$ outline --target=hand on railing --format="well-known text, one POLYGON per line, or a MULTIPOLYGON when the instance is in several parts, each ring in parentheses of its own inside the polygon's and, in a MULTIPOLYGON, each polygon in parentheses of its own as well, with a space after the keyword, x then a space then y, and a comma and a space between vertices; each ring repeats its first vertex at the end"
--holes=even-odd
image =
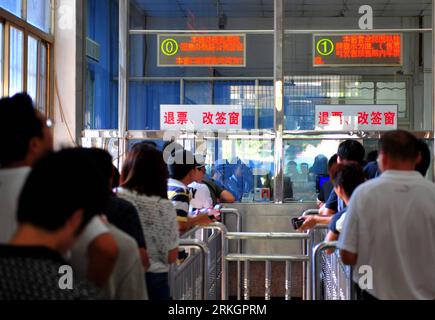
POLYGON ((212 222, 220 221, 221 217, 220 216, 220 211, 212 208, 205 208, 197 210, 196 215, 205 214, 207 214, 208 217, 211 221, 212 222))
POLYGON ((220 221, 221 219, 221 215, 219 210, 213 209, 208 209, 208 213, 207 211, 208 217, 209 217, 211 221, 215 222, 216 221, 220 221))
POLYGON ((318 221, 318 216, 316 215, 305 215, 307 216, 303 217, 304 221, 303 223, 298 230, 302 232, 309 230, 313 228, 317 225, 318 221))

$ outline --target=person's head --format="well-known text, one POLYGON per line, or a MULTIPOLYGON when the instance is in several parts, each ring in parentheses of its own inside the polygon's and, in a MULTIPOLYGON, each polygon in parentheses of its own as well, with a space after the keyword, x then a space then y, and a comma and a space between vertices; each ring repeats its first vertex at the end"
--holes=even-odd
POLYGON ((100 172, 104 177, 109 182, 108 187, 111 191, 112 188, 114 172, 114 167, 112 163, 112 156, 106 151, 102 149, 96 148, 85 149, 89 154, 90 157, 94 162, 100 171, 100 172))
POLYGON ((373 150, 371 151, 367 154, 367 158, 366 159, 367 163, 370 162, 378 161, 377 160, 378 156, 378 152, 377 150, 373 150))
POLYGON ((337 154, 332 155, 328 162, 328 174, 330 174, 331 169, 337 162, 337 154))
POLYGON ((50 153, 36 162, 24 185, 18 201, 17 219, 20 226, 29 225, 48 233, 57 239, 57 250, 64 252, 71 248, 81 231, 94 216, 104 211, 107 205, 109 193, 107 188, 108 182, 101 174, 94 162, 89 156, 89 152, 81 148, 65 149, 55 153, 50 153))
POLYGON ((337 164, 332 167, 330 172, 330 176, 334 189, 338 196, 342 199, 347 203, 356 188, 365 181, 365 178, 363 170, 359 163, 352 161, 348 161, 348 162, 337 164))
POLYGON ((308 163, 301 163, 300 166, 302 175, 303 174, 308 174, 309 170, 309 166, 308 163))
POLYGON ((0 148, 3 152, 0 152, 0 167, 27 166, 32 166, 35 161, 48 152, 52 150, 53 144, 51 132, 47 126, 43 117, 34 107, 31 99, 26 93, 17 94, 10 98, 4 98, 0 100, 0 118, 3 122, 0 126, 0 148))
POLYGON ((297 167, 297 163, 294 161, 289 161, 288 165, 288 169, 290 174, 298 173, 297 167))
POLYGON ((310 169, 310 173, 318 175, 327 174, 327 170, 328 160, 325 155, 320 154, 315 157, 313 165, 310 169))
POLYGON ((195 168, 195 179, 194 181, 198 183, 202 183, 202 181, 206 173, 206 170, 204 158, 200 155, 196 155, 197 164, 195 168))
POLYGON ((416 165, 415 170, 419 172, 424 177, 425 177, 431 161, 431 157, 430 150, 426 142, 422 139, 418 139, 418 147, 420 155, 420 160, 416 165))
POLYGON ((363 160, 364 160, 365 150, 362 144, 359 142, 355 140, 345 140, 344 142, 340 143, 337 153, 337 163, 339 163, 345 161, 354 161, 360 163, 358 164, 362 164, 363 160))
POLYGON ((176 150, 168 159, 168 166, 169 176, 173 179, 179 180, 180 181, 187 185, 195 181, 197 173, 197 169, 198 163, 195 158, 192 152, 182 149, 184 150, 176 150))
POLYGON ((124 162, 121 174, 121 187, 137 192, 139 194, 149 196, 157 196, 167 200, 167 189, 168 171, 165 162, 164 163, 162 152, 150 145, 145 143, 136 143, 128 154, 124 162))
POLYGON ((415 136, 408 132, 403 130, 388 131, 383 135, 379 141, 379 151, 378 162, 381 172, 388 170, 397 170, 408 171, 415 170, 416 164, 420 161, 419 144, 418 140, 415 136))

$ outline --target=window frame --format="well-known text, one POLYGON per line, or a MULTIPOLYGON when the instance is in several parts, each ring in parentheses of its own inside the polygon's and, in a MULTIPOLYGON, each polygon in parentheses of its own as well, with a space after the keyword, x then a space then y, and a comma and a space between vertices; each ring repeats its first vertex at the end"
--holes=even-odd
POLYGON ((23 79, 22 88, 23 92, 27 92, 28 60, 28 38, 31 37, 37 40, 37 84, 35 101, 34 102, 36 107, 45 111, 44 117, 48 118, 52 118, 54 113, 53 107, 54 95, 54 72, 53 68, 54 50, 54 38, 53 34, 54 28, 54 21, 53 17, 54 11, 53 4, 53 0, 50 1, 51 19, 49 28, 51 33, 47 33, 25 21, 27 14, 27 0, 22 0, 22 18, 16 16, 3 8, 0 8, 0 22, 3 26, 3 49, 0 53, 3 57, 2 76, 3 84, 3 88, 0 88, 0 96, 9 96, 10 62, 9 55, 10 51, 10 33, 11 27, 15 28, 23 32, 23 49, 22 56, 23 68, 22 66, 23 74, 22 75, 23 79), (40 75, 42 68, 45 68, 45 90, 41 90, 40 75), (40 56, 42 47, 45 47, 45 65, 41 67, 41 61, 40 56), (41 99, 41 92, 45 92, 45 99, 41 99), (39 105, 40 101, 46 101, 44 106, 39 105))

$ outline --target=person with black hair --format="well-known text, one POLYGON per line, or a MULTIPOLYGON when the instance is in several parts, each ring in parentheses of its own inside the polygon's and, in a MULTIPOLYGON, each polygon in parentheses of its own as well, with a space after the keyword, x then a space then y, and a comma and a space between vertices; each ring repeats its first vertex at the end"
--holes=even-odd
POLYGON ((372 162, 373 161, 377 161, 378 155, 378 150, 374 150, 370 151, 367 155, 366 159, 366 163, 372 162))
POLYGON ((92 157, 97 164, 103 175, 110 181, 111 191, 111 196, 109 200, 109 205, 104 214, 108 221, 115 226, 129 235, 136 240, 144 267, 146 270, 149 266, 149 261, 146 250, 146 244, 138 213, 134 205, 130 202, 124 199, 117 197, 113 190, 116 190, 119 186, 119 182, 114 184, 115 173, 117 170, 112 163, 112 156, 107 151, 96 148, 91 148, 89 151, 92 157))
POLYGON ((167 190, 168 197, 172 202, 176 210, 180 233, 182 234, 196 225, 206 225, 212 222, 220 219, 218 211, 210 208, 206 208, 203 210, 197 210, 194 212, 189 212, 189 208, 191 196, 187 185, 188 185, 195 181, 198 170, 202 170, 203 164, 198 162, 195 157, 190 151, 182 150, 176 150, 168 159, 168 166, 170 178, 168 181, 167 190))
POLYGON ((430 150, 426 142, 422 139, 418 139, 418 144, 417 144, 420 155, 420 159, 418 163, 416 165, 415 170, 419 172, 423 177, 425 177, 431 162, 431 155, 430 150))
MULTIPOLYGON (((318 207, 322 207, 328 198, 331 193, 333 189, 333 185, 331 181, 332 180, 329 180, 325 181, 321 186, 320 184, 320 180, 326 176, 319 175, 318 178, 318 182, 316 180, 316 184, 318 183, 319 191, 317 198, 317 203, 318 207)), ((335 164, 336 166, 337 160, 337 154, 334 154, 329 160, 327 166, 327 171, 330 176, 330 171, 335 164)), ((328 177, 327 175, 326 178, 328 177)))
POLYGON ((10 238, 17 227, 16 220, 16 211, 19 193, 35 161, 48 152, 52 150, 53 144, 51 131, 47 126, 43 117, 34 107, 31 98, 26 93, 21 93, 9 98, 4 98, 0 100, 0 118, 3 122, 0 126, 0 223, 0 243, 6 243, 10 238))
POLYGON ((379 141, 379 153, 378 162, 382 173, 378 178, 370 180, 356 189, 349 203, 343 229, 340 235, 338 246, 343 263, 354 266, 353 279, 355 283, 368 283, 359 279, 367 274, 358 272, 361 266, 371 266, 371 285, 364 287, 361 293, 363 298, 392 299, 422 299, 435 300, 435 274, 432 269, 435 264, 435 214, 435 184, 423 178, 421 174, 415 171, 416 164, 420 161, 421 155, 418 148, 418 139, 409 132, 402 130, 386 132, 379 141))
POLYGON ((179 237, 176 213, 172 204, 168 199, 167 192, 168 171, 161 151, 146 143, 137 143, 132 148, 125 159, 121 173, 121 186, 118 190, 117 195, 133 204, 137 210, 146 242, 150 265, 146 273, 146 282, 150 300, 170 300, 169 277, 168 279, 170 265, 177 261, 179 237))
MULTIPOLYGON (((361 184, 365 182, 365 177, 362 168, 358 163, 350 161, 345 163, 336 164, 331 168, 330 173, 331 180, 336 194, 348 205, 354 190, 361 184)), ((346 215, 347 207, 344 207, 341 211, 337 212, 332 218, 328 228, 328 233, 325 239, 327 241, 336 241, 342 229, 346 215)), ((332 250, 327 253, 331 253, 335 250, 332 250)))
MULTIPOLYGON (((313 228, 318 224, 323 225, 327 225, 331 222, 331 217, 337 212, 341 211, 345 206, 344 200, 338 198, 336 191, 332 190, 326 202, 319 210, 319 215, 310 215, 306 217, 303 224, 299 230, 304 231, 313 228)), ((346 140, 340 144, 337 151, 337 163, 344 163, 350 161, 354 161, 361 165, 363 163, 365 152, 365 150, 362 144, 356 140, 346 140)))
POLYGON ((71 268, 63 257, 70 250, 92 218, 104 210, 107 205, 109 195, 107 187, 108 182, 99 172, 97 168, 83 149, 66 149, 59 152, 47 155, 35 163, 32 171, 29 175, 19 197, 17 214, 18 228, 7 245, 0 245, 0 299, 12 300, 21 299, 47 299, 51 300, 62 299, 92 299, 101 297, 100 293, 93 285, 82 279, 72 269, 70 289, 62 289, 64 283, 61 278, 65 269, 71 268))
POLYGON ((129 202, 116 196, 111 190, 113 182, 113 172, 112 157, 107 151, 96 148, 87 149, 91 158, 100 170, 101 173, 109 182, 108 188, 111 194, 108 206, 104 213, 104 217, 108 220, 107 224, 110 234, 114 237, 119 249, 119 254, 113 271, 104 289, 107 295, 110 299, 125 300, 143 300, 147 299, 147 295, 146 284, 144 278, 145 270, 149 265, 149 261, 146 250, 144 235, 136 208, 129 202))

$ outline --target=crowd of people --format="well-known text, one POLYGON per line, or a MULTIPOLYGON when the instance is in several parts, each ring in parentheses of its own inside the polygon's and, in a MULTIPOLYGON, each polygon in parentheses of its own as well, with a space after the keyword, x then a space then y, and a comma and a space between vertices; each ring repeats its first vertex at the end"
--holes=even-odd
MULTIPOLYGON (((221 187, 218 176, 205 177, 205 159, 169 142, 162 151, 149 142, 136 143, 127 154, 119 175, 110 154, 101 149, 67 148, 54 153, 52 133, 43 116, 35 109, 27 93, 0 100, 0 119, 6 119, 0 127, 0 276, 0 299, 134 299, 171 300, 171 290, 168 276, 171 265, 184 259, 187 255, 179 246, 179 237, 195 226, 220 221, 219 202, 232 202, 240 197, 221 187)), ((435 299, 435 274, 431 271, 435 261, 434 233, 435 227, 435 185, 424 177, 430 164, 430 152, 426 143, 406 131, 396 130, 384 134, 380 139, 378 152, 372 154, 363 168, 365 149, 357 140, 346 140, 339 145, 337 152, 329 161, 323 156, 317 158, 312 168, 304 166, 303 173, 308 177, 327 170, 331 179, 323 184, 319 193, 319 214, 302 217, 301 232, 319 225, 328 225, 327 240, 337 240, 343 263, 355 266, 353 280, 359 282, 359 266, 370 266, 373 271, 373 287, 358 291, 361 297, 368 299, 435 299)), ((243 166, 237 166, 230 181, 235 189, 239 189, 243 166)))
POLYGON ((362 166, 365 153, 363 145, 355 140, 347 140, 340 144, 336 155, 329 162, 330 186, 324 185, 325 188, 332 188, 328 198, 321 192, 322 199, 318 199, 319 214, 300 217, 303 222, 299 230, 303 231, 311 229, 318 225, 328 225, 327 241, 338 240, 338 249, 343 263, 354 266, 352 278, 358 298, 367 300, 378 299, 435 299, 435 277, 431 269, 435 264, 435 250, 433 246, 435 223, 435 185, 425 178, 431 160, 429 148, 425 142, 404 130, 386 132, 380 139, 377 152, 373 152, 364 167, 362 166), (371 277, 370 286, 360 280, 367 275, 360 270, 371 269, 371 277))
POLYGON ((185 252, 179 249, 179 236, 196 225, 205 225, 220 220, 220 212, 214 205, 221 201, 234 201, 228 191, 217 186, 213 179, 204 179, 204 162, 196 160, 200 157, 186 150, 175 148, 167 158, 153 143, 142 142, 135 144, 126 156, 120 175, 115 168, 110 154, 101 149, 67 148, 54 152, 52 134, 44 118, 34 107, 30 97, 24 93, 0 100, 0 119, 6 119, 0 128, 0 252, 0 299, 108 299, 171 300, 171 291, 168 275, 171 264, 176 263, 185 252))

